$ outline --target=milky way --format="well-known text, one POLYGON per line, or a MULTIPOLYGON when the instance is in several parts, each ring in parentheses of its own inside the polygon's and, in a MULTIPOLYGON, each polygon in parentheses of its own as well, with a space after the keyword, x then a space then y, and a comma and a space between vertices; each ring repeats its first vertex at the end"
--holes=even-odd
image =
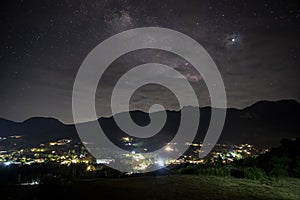
MULTIPOLYGON (((24 1, 2 2, 1 9, 1 43, 0 64, 1 68, 0 79, 0 117, 20 121, 32 116, 52 116, 68 123, 72 122, 71 103, 72 88, 75 76, 82 61, 93 48, 108 37, 120 32, 133 28, 148 26, 163 27, 176 30, 188 35, 203 45, 215 61, 222 75, 226 89, 229 107, 244 107, 260 100, 300 99, 300 85, 298 80, 300 59, 299 37, 300 33, 300 7, 297 1, 162 1, 141 0, 137 1, 104 1, 52 0, 39 2, 24 1)), ((160 62, 175 68, 185 76, 192 84, 198 95, 200 106, 210 105, 209 96, 204 83, 201 77, 188 62, 177 56, 161 51, 145 50, 138 52, 133 52, 120 58, 113 63, 103 79, 105 88, 97 94, 96 104, 101 116, 109 115, 109 106, 105 96, 109 95, 114 83, 120 75, 134 65, 154 61, 160 62)), ((168 94, 164 95, 159 88, 153 86, 142 89, 134 99, 135 104, 141 109, 147 100, 146 96, 150 95, 155 100, 159 100, 171 109, 174 104, 168 98, 168 94)), ((150 69, 148 73, 157 74, 150 69)))

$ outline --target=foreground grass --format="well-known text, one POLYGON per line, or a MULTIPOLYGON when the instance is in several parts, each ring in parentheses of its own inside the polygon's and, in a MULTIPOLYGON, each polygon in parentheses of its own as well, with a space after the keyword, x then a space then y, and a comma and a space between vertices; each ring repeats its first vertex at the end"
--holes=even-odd
POLYGON ((300 179, 287 178, 262 181, 256 181, 244 179, 238 179, 230 177, 226 177, 175 175, 170 176, 158 176, 136 177, 116 179, 105 179, 78 181, 67 186, 17 186, 1 187, 0 199, 39 199, 63 197, 68 199, 73 197, 85 199, 99 197, 96 199, 134 199, 153 200, 157 199, 161 200, 166 199, 178 200, 187 199, 191 200, 206 199, 294 199, 300 199, 300 179))

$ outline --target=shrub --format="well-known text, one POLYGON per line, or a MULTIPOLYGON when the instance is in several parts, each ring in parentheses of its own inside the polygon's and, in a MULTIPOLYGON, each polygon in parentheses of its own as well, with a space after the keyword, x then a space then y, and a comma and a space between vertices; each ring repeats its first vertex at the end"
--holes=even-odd
POLYGON ((243 171, 244 173, 244 177, 248 179, 257 180, 265 179, 267 176, 264 170, 260 169, 261 168, 251 167, 245 167, 243 171))
POLYGON ((270 176, 273 177, 285 177, 289 176, 289 174, 288 170, 284 167, 278 166, 274 166, 276 167, 273 167, 269 173, 270 176))
POLYGON ((234 168, 233 170, 232 168, 230 175, 236 178, 245 178, 244 172, 242 168, 234 168))
POLYGON ((270 176, 277 177, 284 177, 289 176, 289 164, 290 160, 286 157, 274 157, 270 159, 272 160, 271 161, 272 167, 269 173, 270 176))
POLYGON ((224 166, 222 167, 216 167, 200 168, 198 169, 198 173, 201 174, 205 175, 220 176, 224 177, 225 176, 230 176, 231 170, 231 166, 224 166))
POLYGON ((180 169, 180 173, 183 174, 198 174, 199 172, 198 166, 194 165, 190 165, 186 167, 180 169))
POLYGON ((300 178, 300 158, 299 156, 297 157, 293 160, 292 169, 292 176, 295 177, 300 178))

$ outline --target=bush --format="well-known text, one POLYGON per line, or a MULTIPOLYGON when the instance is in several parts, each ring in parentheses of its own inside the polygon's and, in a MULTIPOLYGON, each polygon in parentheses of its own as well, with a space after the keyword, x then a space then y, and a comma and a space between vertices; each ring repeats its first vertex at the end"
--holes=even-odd
POLYGON ((292 176, 295 177, 300 178, 300 158, 299 156, 297 157, 293 160, 292 167, 292 171, 291 169, 292 173, 292 176))
POLYGON ((286 157, 274 157, 270 159, 272 160, 271 161, 272 167, 270 171, 269 175, 273 177, 285 177, 289 176, 289 164, 290 160, 286 157))
POLYGON ((234 168, 233 170, 232 168, 230 175, 236 178, 245 178, 244 172, 242 168, 234 168))
POLYGON ((231 172, 231 166, 224 166, 222 167, 213 167, 203 168, 199 168, 198 173, 200 174, 216 176, 220 176, 224 177, 225 176, 230 176, 231 172))
POLYGON ((261 168, 251 167, 245 167, 243 171, 244 173, 244 177, 248 179, 257 180, 265 179, 267 176, 264 170, 260 169, 261 168))
POLYGON ((180 171, 181 174, 198 174, 199 172, 198 166, 194 165, 190 165, 184 168, 181 168, 180 171))
POLYGON ((269 173, 270 176, 273 177, 278 177, 276 178, 281 177, 285 177, 289 176, 289 174, 288 170, 284 167, 276 166, 277 167, 273 167, 269 173))

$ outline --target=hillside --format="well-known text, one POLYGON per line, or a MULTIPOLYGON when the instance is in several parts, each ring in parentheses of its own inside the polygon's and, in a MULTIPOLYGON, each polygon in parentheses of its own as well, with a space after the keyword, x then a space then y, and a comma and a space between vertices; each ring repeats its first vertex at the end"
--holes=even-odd
MULTIPOLYGON (((219 140, 220 143, 236 144, 243 143, 250 143, 258 146, 267 147, 277 146, 282 138, 293 138, 300 137, 299 127, 300 119, 300 103, 292 100, 285 100, 276 102, 262 101, 243 109, 235 109, 231 108, 227 109, 227 115, 223 131, 219 140)), ((74 125, 66 125, 55 119, 51 118, 31 118, 21 123, 14 122, 4 119, 0 119, 0 137, 6 137, 14 135, 22 135, 26 144, 32 146, 42 143, 59 139, 69 138, 79 142, 79 138, 74 125)), ((180 119, 180 111, 167 111, 168 120, 164 127, 157 135, 148 139, 140 139, 148 144, 151 150, 151 144, 156 144, 161 146, 160 142, 167 142, 172 139, 177 130, 180 119)), ((117 127, 112 117, 109 118, 100 118, 98 121, 108 137, 117 144, 121 145, 120 138, 127 135, 117 127)), ((194 142, 201 142, 206 133, 210 118, 211 108, 207 107, 203 108, 189 108, 185 107, 182 109, 200 109, 200 116, 199 129, 194 142)), ((131 111, 130 114, 137 124, 147 124, 149 120, 148 114, 140 111, 131 111)), ((122 113, 118 114, 122 117, 122 113)))

